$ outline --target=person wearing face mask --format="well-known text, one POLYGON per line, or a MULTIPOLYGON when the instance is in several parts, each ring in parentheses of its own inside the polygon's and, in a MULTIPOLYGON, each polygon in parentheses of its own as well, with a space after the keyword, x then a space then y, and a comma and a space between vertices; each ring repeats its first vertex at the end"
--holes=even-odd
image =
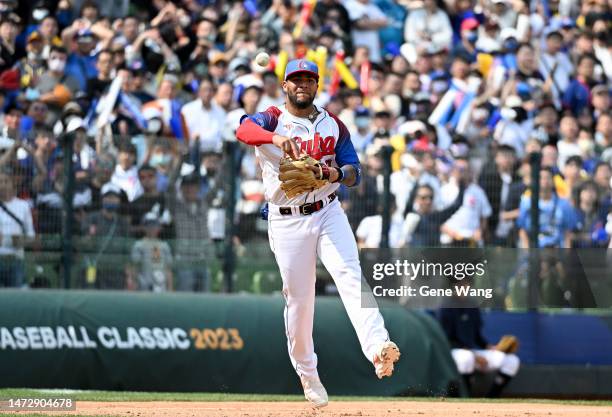
POLYGON ((170 143, 166 140, 160 138, 157 142, 149 146, 150 153, 146 156, 144 161, 156 169, 157 174, 156 179, 157 190, 161 192, 166 192, 170 185, 175 181, 176 171, 180 169, 181 162, 182 162, 181 158, 175 156, 170 143))
POLYGON ((489 74, 490 82, 496 90, 500 90, 506 81, 509 74, 517 69, 516 54, 519 45, 517 31, 513 28, 506 28, 500 31, 499 38, 501 42, 501 53, 495 59, 489 74))
POLYGON ((522 158, 525 154, 525 145, 533 128, 533 120, 528 119, 527 112, 521 99, 517 96, 511 96, 506 99, 504 106, 500 110, 501 119, 497 124, 492 138, 501 145, 507 145, 513 148, 516 152, 518 159, 522 158))
POLYGON ((367 146, 371 144, 375 135, 371 129, 371 118, 370 111, 366 108, 361 106, 354 110, 354 121, 355 129, 350 132, 354 148, 360 154, 365 153, 367 146))
POLYGON ((462 54, 470 58, 470 63, 476 62, 477 51, 476 44, 478 36, 479 21, 475 18, 471 17, 464 20, 463 21, 460 26, 460 43, 455 46, 451 55, 462 54))
POLYGON ((39 32, 32 32, 28 37, 26 46, 27 56, 21 59, 17 65, 21 76, 21 87, 31 88, 26 91, 26 96, 30 95, 31 98, 33 93, 39 95, 38 91, 33 90, 39 77, 46 71, 45 65, 46 61, 43 57, 43 46, 42 38, 39 32))
POLYGON ((78 81, 73 77, 65 73, 66 62, 67 58, 67 51, 62 47, 54 47, 51 48, 49 58, 47 61, 48 71, 44 72, 39 79, 36 88, 40 94, 41 100, 47 104, 55 115, 59 115, 61 109, 79 89, 78 81))
POLYGON ((78 247, 84 252, 82 258, 84 263, 81 276, 81 284, 86 287, 104 289, 125 289, 124 268, 127 260, 126 255, 129 251, 128 238, 129 226, 125 217, 119 214, 121 203, 121 189, 112 183, 107 183, 102 188, 102 209, 86 216, 81 226, 81 233, 82 239, 78 247))

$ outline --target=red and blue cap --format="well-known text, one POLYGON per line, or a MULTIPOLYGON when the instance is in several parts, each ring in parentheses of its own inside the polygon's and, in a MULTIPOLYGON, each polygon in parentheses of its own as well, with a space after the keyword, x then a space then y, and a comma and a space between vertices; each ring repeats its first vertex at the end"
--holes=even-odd
POLYGON ((318 71, 318 67, 314 62, 302 59, 294 59, 296 60, 289 61, 286 66, 284 80, 286 80, 291 76, 295 74, 302 73, 306 73, 311 75, 318 80, 319 76, 318 71))

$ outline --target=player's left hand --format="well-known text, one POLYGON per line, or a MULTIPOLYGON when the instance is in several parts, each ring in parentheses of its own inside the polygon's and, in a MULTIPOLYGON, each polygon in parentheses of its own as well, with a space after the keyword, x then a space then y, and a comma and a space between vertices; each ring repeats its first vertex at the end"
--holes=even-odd
POLYGON ((279 167, 279 179, 281 183, 280 187, 288 198, 292 198, 305 192, 310 192, 323 186, 329 182, 324 179, 324 171, 328 171, 329 167, 321 163, 308 155, 304 155, 297 160, 292 160, 288 158, 282 158, 279 167))

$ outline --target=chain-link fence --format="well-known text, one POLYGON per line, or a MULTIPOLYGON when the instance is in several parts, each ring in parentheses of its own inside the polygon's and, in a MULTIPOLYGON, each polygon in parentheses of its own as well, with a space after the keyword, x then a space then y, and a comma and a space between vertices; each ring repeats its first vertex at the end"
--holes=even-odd
MULTIPOLYGON (((265 203, 263 184, 253 149, 236 142, 226 142, 223 150, 210 150, 196 143, 188 147, 177 139, 146 136, 89 139, 82 130, 57 138, 42 131, 35 139, 36 150, 26 142, 6 148, 2 156, 4 206, 20 220, 11 222, 4 211, 2 258, 5 286, 114 289, 157 291, 246 291, 258 293, 280 291, 280 275, 268 245, 267 224, 259 214, 265 203), (17 206, 12 196, 19 197, 17 206)), ((604 224, 586 232, 576 220, 576 207, 558 174, 541 168, 538 153, 520 162, 508 147, 469 153, 450 160, 431 151, 405 151, 385 142, 361 155, 363 171, 360 184, 352 188, 341 187, 338 193, 360 248, 493 247, 605 247, 609 243, 604 224)), ((333 282, 322 266, 318 266, 318 293, 334 292, 333 282)), ((523 275, 549 273, 551 268, 521 268, 517 261, 500 267, 523 275)))

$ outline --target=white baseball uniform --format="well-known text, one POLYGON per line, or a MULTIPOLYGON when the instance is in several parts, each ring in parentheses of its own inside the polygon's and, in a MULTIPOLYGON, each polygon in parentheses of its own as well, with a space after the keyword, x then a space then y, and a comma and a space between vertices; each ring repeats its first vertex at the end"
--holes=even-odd
POLYGON ((382 316, 377 308, 361 308, 361 271, 356 242, 346 216, 338 200, 333 197, 339 183, 330 183, 314 191, 288 199, 280 187, 278 176, 282 150, 271 143, 271 136, 275 134, 293 138, 303 152, 331 166, 353 165, 356 169, 359 181, 359 160, 351 142, 348 130, 339 119, 322 108, 318 108, 320 115, 313 121, 290 114, 283 105, 244 118, 237 132, 238 139, 248 144, 257 145, 256 154, 262 169, 266 198, 269 204, 268 227, 270 245, 281 272, 285 302, 284 317, 288 342, 289 355, 298 375, 306 377, 317 377, 317 359, 312 338, 315 296, 316 262, 318 256, 334 280, 351 322, 356 331, 363 353, 372 362, 378 347, 389 339, 382 316), (322 200, 325 207, 309 215, 300 214, 299 205, 322 200), (281 208, 290 207, 291 214, 281 214, 281 208))
POLYGON ((450 351, 460 374, 471 374, 476 370, 484 372, 499 371, 506 375, 512 377, 517 374, 520 366, 520 360, 516 354, 506 353, 497 350, 489 349, 482 349, 474 350, 455 348, 450 351), (486 368, 479 368, 476 360, 476 356, 483 356, 486 360, 486 368))

